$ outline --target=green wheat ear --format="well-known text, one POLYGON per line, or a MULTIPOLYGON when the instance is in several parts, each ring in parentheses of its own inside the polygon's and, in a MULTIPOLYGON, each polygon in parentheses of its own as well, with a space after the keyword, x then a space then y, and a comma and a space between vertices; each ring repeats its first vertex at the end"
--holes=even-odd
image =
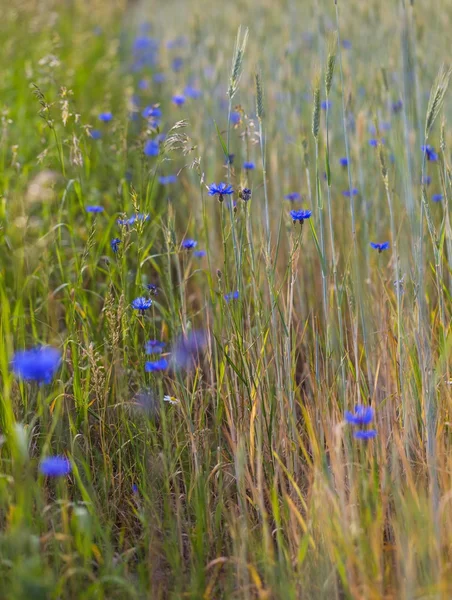
POLYGON ((313 108, 312 123, 312 132, 314 137, 316 138, 318 137, 320 122, 320 84, 319 79, 317 76, 314 86, 313 108))
POLYGON ((262 119, 264 115, 263 98, 263 91, 261 77, 257 71, 255 75, 256 95, 256 113, 259 120, 263 120, 262 119))
POLYGON ((246 28, 242 38, 242 29, 239 25, 232 64, 228 95, 231 100, 237 91, 239 82, 243 71, 243 60, 248 38, 249 29, 246 28))
POLYGON ((427 113, 425 129, 425 137, 428 137, 443 103, 444 99, 452 72, 451 68, 443 64, 440 68, 431 90, 430 96, 427 109, 427 113))

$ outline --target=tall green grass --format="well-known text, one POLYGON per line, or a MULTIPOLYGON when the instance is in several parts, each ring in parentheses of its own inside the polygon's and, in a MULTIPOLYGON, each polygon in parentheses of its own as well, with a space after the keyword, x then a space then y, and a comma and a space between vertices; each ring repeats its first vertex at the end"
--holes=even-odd
POLYGON ((335 2, 243 2, 171 1, 155 7, 141 3, 25 1, 2 6, 0 191, 0 598, 238 598, 242 599, 447 598, 452 594, 450 505, 452 440, 450 431, 452 278, 450 103, 447 36, 452 16, 450 3, 335 2), (198 329, 207 332, 207 344, 193 369, 146 374, 144 344, 149 338, 165 340, 170 364, 173 341, 198 329), (17 381, 9 366, 15 350, 48 343, 63 350, 62 366, 51 386, 17 381), (133 72, 133 41, 147 19, 153 24, 148 36, 160 40, 158 64, 133 72), (343 416, 358 403, 375 408, 376 439, 358 441, 343 416), (166 137, 156 158, 143 155, 144 142, 158 134, 140 117, 143 107, 159 103, 166 137), (71 460, 72 474, 52 481, 38 472, 41 457, 63 453, 71 460), (130 305, 152 282, 160 288, 151 310, 141 317, 130 305), (207 185, 223 180, 233 184, 235 205, 208 195, 207 185), (170 100, 190 82, 203 93, 178 109, 170 100), (289 209, 304 207, 314 212, 301 226, 292 222, 289 209), (194 238, 207 255, 200 258, 180 246, 185 238, 194 238), (150 220, 118 227, 117 218, 146 213, 150 220), (434 145, 439 160, 427 162, 420 145, 434 145), (178 173, 178 183, 162 186, 158 176, 178 173), (379 254, 368 244, 389 240, 390 249, 379 254), (100 124, 97 114, 111 109, 113 121, 100 124), (184 57, 183 69, 175 73, 170 65, 175 57, 184 57), (104 206, 102 215, 85 213, 90 203, 104 206), (303 199, 292 205, 284 195, 298 191, 303 199), (253 190, 248 203, 238 197, 243 187, 253 190), (120 252, 112 253, 110 240, 121 237, 120 252), (243 170, 244 160, 255 162, 255 170, 243 170), (101 140, 90 137, 92 128, 101 130, 101 140), (240 298, 227 301, 225 295, 237 290, 240 298), (167 75, 164 82, 153 81, 155 72, 167 75), (174 48, 166 42, 187 36, 174 48))

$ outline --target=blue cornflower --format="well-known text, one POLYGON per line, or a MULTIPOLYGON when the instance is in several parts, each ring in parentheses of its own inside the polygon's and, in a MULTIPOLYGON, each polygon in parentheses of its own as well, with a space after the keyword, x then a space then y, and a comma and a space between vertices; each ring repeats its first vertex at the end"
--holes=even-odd
POLYGON ((234 111, 232 111, 230 116, 230 120, 233 125, 237 125, 239 124, 241 120, 241 116, 240 112, 234 111))
POLYGON ((71 471, 72 467, 70 461, 64 456, 49 456, 51 457, 46 457, 41 460, 39 465, 39 469, 42 474, 49 477, 58 477, 68 475, 71 471))
POLYGON ((135 222, 141 221, 145 221, 149 220, 149 215, 139 213, 133 215, 129 218, 123 219, 118 219, 117 221, 118 225, 128 226, 132 226, 135 222))
POLYGON ((378 250, 379 254, 380 253, 384 250, 390 249, 389 248, 390 244, 389 244, 388 240, 387 242, 379 243, 370 242, 370 246, 374 249, 378 250))
POLYGON ((403 107, 403 103, 401 99, 398 100, 392 103, 392 112, 395 114, 399 113, 403 107))
POLYGON ((224 294, 224 298, 228 303, 232 300, 238 299, 239 297, 239 291, 238 290, 224 294))
POLYGON ((194 367, 200 361, 201 353, 207 345, 207 335, 205 331, 201 330, 194 330, 185 335, 181 335, 175 342, 172 349, 172 363, 176 369, 182 369, 187 370, 194 367))
POLYGON ((246 202, 250 200, 252 193, 251 189, 247 188, 242 188, 239 193, 239 197, 244 201, 246 202))
POLYGON ((187 250, 189 250, 194 248, 197 246, 198 242, 193 239, 187 239, 182 242, 182 247, 187 250))
POLYGON ((358 430, 354 431, 353 436, 356 439, 360 439, 364 440, 371 439, 375 438, 377 434, 376 430, 372 429, 368 430, 358 430))
POLYGON ((218 185, 213 183, 209 186, 209 190, 208 194, 211 196, 218 196, 220 202, 222 202, 224 195, 229 195, 233 194, 233 189, 231 185, 222 182, 218 185))
POLYGON ((441 193, 437 193, 432 195, 432 201, 435 202, 439 202, 443 200, 443 195, 441 193))
POLYGON ((358 194, 358 190, 356 188, 352 188, 351 192, 351 194, 349 189, 343 191, 342 194, 346 197, 350 197, 350 195, 355 196, 358 194))
POLYGON ((157 106, 146 106, 142 112, 142 114, 143 118, 150 119, 160 119, 162 115, 162 113, 161 109, 157 106))
POLYGON ((294 224, 298 221, 302 225, 305 219, 307 219, 311 217, 312 211, 308 210, 290 210, 290 215, 294 223, 294 224))
POLYGON ((431 176, 427 176, 429 175, 421 177, 421 184, 425 185, 426 186, 430 185, 432 179, 431 176))
POLYGON ((150 283, 145 285, 146 289, 148 290, 151 295, 157 296, 158 294, 158 289, 157 285, 150 283))
POLYGON ((98 115, 98 119, 102 122, 107 123, 111 121, 113 117, 112 113, 109 111, 105 111, 107 112, 103 112, 98 115))
POLYGON ((204 258, 202 257, 206 256, 206 251, 204 250, 197 250, 193 252, 193 256, 197 258, 204 258))
POLYGON ((327 100, 329 101, 322 101, 321 104, 321 109, 323 110, 330 109, 332 105, 331 101, 327 100))
POLYGON ((348 165, 348 161, 347 157, 341 157, 339 160, 341 166, 343 167, 347 167, 348 165))
POLYGON ((164 83, 166 79, 166 75, 163 73, 155 73, 153 76, 153 81, 156 83, 164 83))
POLYGON ((373 420, 374 416, 374 412, 372 407, 365 407, 358 404, 355 408, 355 412, 353 413, 346 411, 344 415, 347 423, 357 426, 361 426, 368 425, 373 420))
POLYGON ((197 99, 201 97, 203 95, 202 94, 201 90, 195 88, 189 85, 187 85, 184 90, 184 94, 188 97, 193 99, 197 99))
POLYGON ((149 140, 145 143, 144 148, 144 154, 147 156, 158 156, 160 148, 160 145, 158 140, 154 139, 155 140, 149 140))
POLYGON ((173 175, 164 176, 160 176, 159 178, 159 182, 161 185, 165 185, 172 184, 177 182, 177 176, 173 174, 173 175))
POLYGON ((301 199, 301 195, 297 192, 292 192, 285 195, 285 199, 286 199, 292 202, 297 201, 301 199))
POLYGON ((147 354, 161 354, 166 345, 165 343, 157 340, 150 340, 145 343, 145 350, 147 354))
POLYGON ((132 484, 132 493, 136 495, 139 493, 139 489, 137 485, 138 484, 132 484))
POLYGON ((255 165, 254 162, 249 161, 243 163, 243 168, 246 170, 253 170, 255 169, 255 165))
POLYGON ((426 155, 428 161, 437 161, 438 157, 438 155, 435 151, 433 147, 430 145, 422 145, 421 147, 422 153, 423 151, 426 155))
POLYGON ((91 129, 89 132, 90 137, 94 140, 98 140, 101 139, 102 135, 101 131, 96 129, 91 129))
POLYGON ((112 249, 113 252, 116 253, 118 252, 119 246, 121 243, 121 242, 120 238, 115 238, 111 240, 110 245, 112 249))
POLYGON ((86 211, 86 212, 93 213, 101 213, 105 210, 104 209, 102 206, 98 205, 89 205, 85 207, 86 211))
POLYGON ((132 307, 136 310, 137 310, 143 314, 144 314, 144 311, 150 308, 152 304, 152 300, 144 297, 138 297, 132 301, 132 307))
MULTIPOLYGON (((373 138, 369 140, 369 145, 373 147, 377 147, 378 145, 378 139, 373 138)), ((384 138, 381 138, 380 142, 383 146, 385 142, 384 138)))
POLYGON ((149 81, 146 79, 141 79, 138 84, 138 88, 141 90, 145 90, 149 88, 149 81))
POLYGON ((228 165, 233 165, 234 160, 235 156, 235 154, 234 153, 230 153, 226 158, 225 156, 225 164, 228 165))
POLYGON ((172 60, 172 64, 171 65, 174 72, 178 72, 182 69, 184 62, 184 61, 182 57, 176 57, 172 60))
POLYGON ((166 359, 162 358, 156 361, 149 361, 145 363, 145 371, 148 372, 155 372, 162 371, 166 370, 168 366, 168 362, 166 359))
POLYGON ((183 95, 173 95, 172 100, 172 101, 175 105, 179 107, 183 106, 186 100, 185 96, 183 95))
POLYGON ((342 42, 342 47, 345 49, 351 49, 352 45, 351 41, 346 39, 343 39, 342 42))
POLYGON ((32 349, 16 352, 13 357, 11 365, 12 370, 17 377, 24 380, 41 382, 46 383, 50 383, 60 366, 61 360, 61 353, 58 349, 51 347, 39 347, 41 346, 32 349))

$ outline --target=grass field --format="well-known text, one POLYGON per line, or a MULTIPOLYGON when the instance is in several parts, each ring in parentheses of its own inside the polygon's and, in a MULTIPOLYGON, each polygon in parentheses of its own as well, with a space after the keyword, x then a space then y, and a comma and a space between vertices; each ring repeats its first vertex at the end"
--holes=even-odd
POLYGON ((0 599, 243 599, 247 600, 452 599, 452 365, 451 92, 448 88, 452 5, 451 0, 258 1, 170 0, 156 4, 71 0, 2 2, 0 76, 0 599))

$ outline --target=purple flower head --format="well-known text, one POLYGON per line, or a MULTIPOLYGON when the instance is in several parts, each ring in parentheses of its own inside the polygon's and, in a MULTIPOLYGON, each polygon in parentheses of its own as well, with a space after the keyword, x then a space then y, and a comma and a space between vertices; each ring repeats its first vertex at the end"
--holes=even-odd
POLYGON ((147 90, 149 87, 149 82, 148 80, 143 78, 143 79, 140 80, 138 84, 138 88, 141 90, 147 90))
POLYGON ((441 193, 437 193, 432 195, 432 201, 435 202, 439 202, 443 200, 443 195, 441 193))
POLYGON ((398 101, 393 102, 391 107, 394 114, 398 114, 402 109, 403 107, 403 103, 401 99, 397 100, 398 101))
POLYGON ((152 295, 157 296, 158 294, 158 289, 157 285, 150 283, 145 285, 146 288, 149 292, 152 295))
POLYGON ((362 426, 367 425, 371 423, 374 417, 374 410, 370 407, 365 407, 360 405, 356 405, 354 414, 348 411, 345 412, 344 416, 347 423, 356 426, 362 426))
POLYGON ((119 249, 119 244, 120 246, 121 242, 120 238, 115 238, 111 240, 110 244, 111 248, 114 253, 117 253, 119 249))
POLYGON ((101 139, 102 135, 101 131, 96 129, 91 129, 89 132, 90 137, 94 140, 98 140, 101 139))
POLYGON ((72 467, 70 461, 64 456, 52 456, 50 457, 46 457, 41 460, 39 466, 39 471, 44 475, 50 477, 59 477, 67 475, 71 472, 72 467))
POLYGON ((341 166, 343 167, 347 167, 348 165, 348 161, 347 157, 341 157, 339 160, 341 166))
POLYGON ((183 95, 173 95, 172 100, 172 101, 176 106, 180 107, 184 105, 186 100, 185 96, 183 95))
POLYGON ((347 50, 350 49, 351 49, 352 45, 351 41, 346 39, 343 39, 342 42, 342 47, 347 50))
POLYGON ((387 242, 379 243, 370 242, 370 246, 374 249, 378 250, 379 254, 380 253, 385 250, 389 249, 390 245, 388 241, 387 242))
POLYGON ((168 367, 168 362, 165 358, 161 358, 156 361, 149 361, 145 363, 145 371, 148 372, 158 372, 166 370, 168 367))
POLYGON ((311 217, 312 211, 310 210, 290 210, 290 215, 294 223, 298 222, 302 225, 305 219, 307 219, 311 217))
POLYGON ((206 256, 206 251, 204 250, 197 250, 193 252, 193 256, 197 258, 204 258, 202 257, 206 256))
POLYGON ((248 161, 243 163, 243 169, 248 170, 254 170, 255 168, 255 163, 250 161, 248 163, 248 161))
POLYGON ((172 184, 177 182, 177 176, 173 174, 172 175, 164 176, 160 176, 159 179, 159 183, 162 185, 167 185, 172 184))
POLYGON ((197 99, 201 97, 203 95, 202 94, 201 90, 195 88, 189 85, 187 85, 184 90, 184 94, 188 97, 193 99, 197 99))
POLYGON ((102 122, 107 123, 111 121, 113 117, 112 113, 109 111, 105 111, 107 112, 103 112, 98 115, 98 119, 102 122))
POLYGON ((205 331, 201 330, 194 330, 185 335, 181 335, 175 342, 172 349, 172 362, 173 366, 177 371, 178 369, 187 370, 193 368, 199 363, 202 353, 207 345, 207 335, 205 331))
POLYGON ((351 192, 349 189, 343 191, 342 194, 346 197, 354 196, 358 195, 358 191, 356 188, 352 188, 351 192))
POLYGON ((252 193, 251 189, 247 188, 242 188, 239 193, 239 196, 243 201, 248 202, 251 198, 252 193))
POLYGON ((105 210, 104 209, 102 206, 98 205, 89 205, 85 207, 86 212, 91 213, 101 213, 105 210))
POLYGON ((368 430, 355 430, 353 434, 354 439, 366 440, 375 438, 377 434, 376 430, 372 429, 368 430))
POLYGON ((161 118, 162 114, 162 113, 161 109, 157 106, 148 106, 143 109, 142 114, 143 118, 148 119, 153 119, 157 120, 161 118))
POLYGON ((330 109, 332 105, 331 101, 327 100, 329 101, 322 101, 321 104, 321 109, 324 110, 330 109))
POLYGON ((426 155, 428 161, 437 161, 438 157, 438 155, 432 146, 428 145, 422 145, 421 147, 422 153, 423 151, 426 155))
POLYGON ((230 116, 230 120, 233 125, 238 125, 241 121, 241 116, 240 112, 234 111, 232 111, 230 116))
POLYGON ((13 373, 20 379, 28 381, 36 381, 40 383, 50 383, 60 366, 61 362, 61 352, 57 349, 49 346, 47 347, 38 347, 31 349, 17 352, 14 354, 11 366, 13 373))
POLYGON ((218 196, 220 202, 222 202, 225 195, 229 195, 233 194, 233 190, 232 185, 221 182, 222 183, 218 184, 212 183, 209 187, 208 195, 213 196, 218 196))
POLYGON ((423 176, 421 179, 421 184, 425 185, 426 186, 430 185, 431 181, 431 176, 430 176, 426 175, 428 176, 423 176))
POLYGON ((188 250, 192 249, 196 247, 198 242, 192 239, 187 239, 182 242, 182 247, 187 250, 188 250))
POLYGON ((145 343, 145 350, 146 354, 161 354, 166 344, 163 342, 156 340, 150 340, 145 343))
POLYGON ((152 304, 152 300, 144 297, 138 297, 132 301, 132 307, 143 315, 146 310, 150 308, 152 304))
POLYGON ((118 225, 127 226, 131 226, 136 223, 134 222, 148 221, 149 219, 149 215, 148 215, 140 213, 132 215, 130 218, 122 219, 118 219, 117 221, 118 225))
POLYGON ((153 76, 153 80, 154 82, 159 84, 164 83, 166 79, 166 75, 163 73, 155 73, 153 76))
POLYGON ((158 139, 153 139, 155 140, 149 140, 145 143, 144 148, 144 154, 147 156, 157 156, 159 155, 160 145, 158 139))
POLYGON ((301 195, 297 192, 292 192, 285 195, 285 199, 291 201, 289 202, 294 202, 299 200, 301 199, 301 195))
POLYGON ((182 57, 175 57, 172 61, 171 65, 174 72, 178 72, 182 69, 184 62, 184 61, 182 57))
POLYGON ((231 300, 239 299, 239 291, 238 290, 224 294, 224 298, 228 304, 231 300))

